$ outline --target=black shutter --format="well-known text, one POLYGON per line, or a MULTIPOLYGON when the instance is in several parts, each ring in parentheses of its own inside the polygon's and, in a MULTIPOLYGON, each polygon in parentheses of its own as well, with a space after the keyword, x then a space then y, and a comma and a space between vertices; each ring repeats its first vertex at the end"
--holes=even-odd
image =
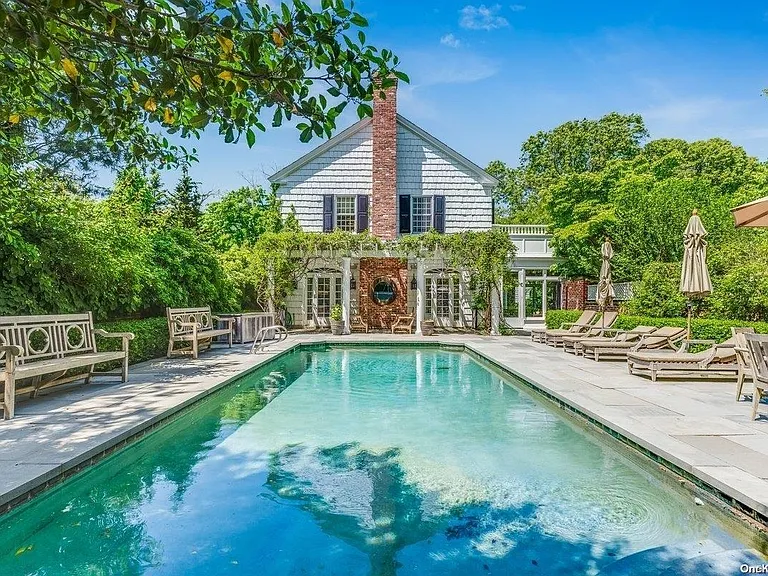
POLYGON ((445 233, 445 196, 433 196, 433 226, 436 231, 440 233, 445 233))
POLYGON ((362 194, 364 195, 357 195, 357 226, 356 228, 358 233, 360 233, 368 230, 369 226, 369 217, 368 213, 369 207, 369 200, 368 195, 362 194))
POLYGON ((323 232, 330 232, 333 230, 334 210, 334 195, 323 195, 323 232))
POLYGON ((399 232, 402 234, 407 234, 411 232, 411 208, 410 195, 399 195, 399 232))

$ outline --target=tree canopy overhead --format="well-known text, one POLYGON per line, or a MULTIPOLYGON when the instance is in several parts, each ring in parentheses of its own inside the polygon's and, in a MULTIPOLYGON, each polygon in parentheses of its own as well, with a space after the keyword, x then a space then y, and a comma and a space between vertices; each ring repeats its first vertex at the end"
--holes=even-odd
POLYGON ((185 148, 172 145, 161 133, 196 135, 209 124, 217 126, 227 143, 244 137, 250 147, 256 141, 256 133, 298 116, 301 141, 332 133, 337 118, 349 101, 357 103, 359 116, 370 115, 374 78, 381 78, 380 88, 387 88, 396 78, 407 79, 397 68, 399 60, 392 52, 370 46, 362 30, 368 22, 342 0, 323 0, 317 13, 301 0, 274 8, 262 0, 0 0, 0 21, 4 30, 0 38, 0 161, 10 149, 16 125, 31 120, 39 122, 64 121, 67 131, 90 133, 102 137, 113 151, 127 152, 133 156, 171 165, 192 156, 185 148))

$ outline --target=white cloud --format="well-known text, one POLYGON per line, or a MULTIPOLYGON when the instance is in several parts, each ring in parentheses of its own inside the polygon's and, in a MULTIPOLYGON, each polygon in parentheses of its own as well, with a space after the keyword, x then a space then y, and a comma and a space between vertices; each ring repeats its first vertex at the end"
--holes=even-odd
POLYGON ((440 40, 440 44, 448 46, 452 48, 457 48, 461 45, 461 41, 457 38, 456 38, 454 34, 450 33, 443 36, 440 40))
POLYGON ((525 5, 518 4, 514 4, 510 6, 510 9, 514 12, 518 12, 523 11, 527 8, 526 7, 525 5))
POLYGON ((509 22, 503 16, 499 15, 501 8, 500 4, 488 7, 482 4, 480 6, 468 5, 460 10, 460 18, 459 23, 461 27, 473 30, 491 30, 508 26, 509 22))

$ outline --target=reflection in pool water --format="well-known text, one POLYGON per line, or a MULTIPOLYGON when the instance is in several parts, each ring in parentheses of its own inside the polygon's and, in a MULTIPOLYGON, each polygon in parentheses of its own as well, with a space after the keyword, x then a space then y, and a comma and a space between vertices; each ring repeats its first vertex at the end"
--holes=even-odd
POLYGON ((0 520, 0 574, 491 574, 593 573, 626 554, 654 546, 712 538, 731 546, 741 546, 686 495, 673 490, 618 452, 565 421, 464 354, 435 350, 336 350, 293 353, 216 394, 174 422, 0 520))

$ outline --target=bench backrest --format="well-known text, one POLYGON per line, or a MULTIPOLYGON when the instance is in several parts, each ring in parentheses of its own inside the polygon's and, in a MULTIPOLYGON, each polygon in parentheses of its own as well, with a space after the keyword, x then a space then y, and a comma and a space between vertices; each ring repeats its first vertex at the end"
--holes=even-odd
MULTIPOLYGON (((78 354, 96 352, 96 344, 94 339, 92 313, 80 314, 23 316, 12 316, 0 317, 0 345, 15 345, 23 348, 23 355, 16 360, 20 364, 62 358, 78 354)), ((0 358, 4 358, 4 353, 0 353, 0 358)))
POLYGON ((171 337, 187 334, 192 332, 193 328, 188 325, 181 325, 184 324, 195 323, 199 324, 198 331, 205 330, 209 330, 214 328, 212 316, 210 307, 200 307, 198 308, 167 308, 167 313, 168 327, 171 337))

